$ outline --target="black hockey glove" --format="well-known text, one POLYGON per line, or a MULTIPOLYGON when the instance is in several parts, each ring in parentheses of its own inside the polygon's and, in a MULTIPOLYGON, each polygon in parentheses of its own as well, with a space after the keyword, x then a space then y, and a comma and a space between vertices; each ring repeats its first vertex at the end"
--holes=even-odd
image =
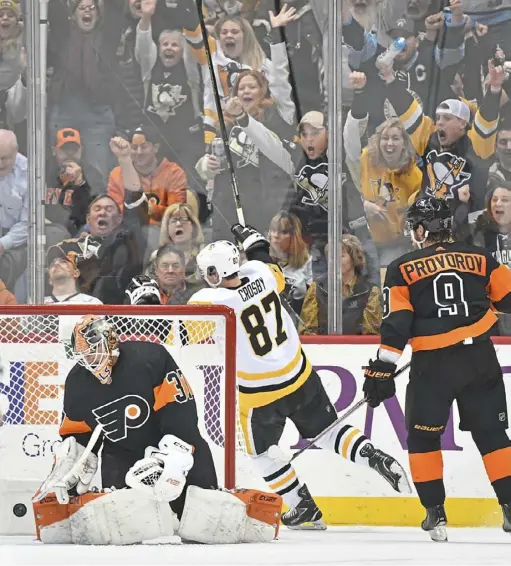
POLYGON ((261 233, 249 226, 243 226, 237 222, 231 227, 231 231, 237 241, 245 252, 254 250, 260 248, 269 251, 269 243, 261 233))
POLYGON ((377 359, 375 360, 370 360, 368 366, 363 367, 365 379, 363 389, 369 406, 373 408, 379 406, 381 402, 394 396, 396 391, 394 378, 396 370, 396 364, 377 359))

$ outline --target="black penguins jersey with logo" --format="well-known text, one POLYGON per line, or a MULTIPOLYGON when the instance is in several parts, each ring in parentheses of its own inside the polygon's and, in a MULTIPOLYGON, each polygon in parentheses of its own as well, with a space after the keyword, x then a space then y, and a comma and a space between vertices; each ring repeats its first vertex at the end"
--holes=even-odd
POLYGON ((163 345, 147 342, 124 342, 119 345, 119 357, 112 370, 112 384, 104 385, 86 368, 77 364, 71 369, 66 379, 64 397, 64 413, 59 432, 62 437, 73 435, 81 445, 86 445, 91 433, 98 424, 103 426, 103 452, 119 455, 122 460, 133 463, 144 456, 146 446, 156 446, 164 435, 171 434, 194 446, 209 448, 199 433, 197 409, 192 389, 172 357, 163 345))

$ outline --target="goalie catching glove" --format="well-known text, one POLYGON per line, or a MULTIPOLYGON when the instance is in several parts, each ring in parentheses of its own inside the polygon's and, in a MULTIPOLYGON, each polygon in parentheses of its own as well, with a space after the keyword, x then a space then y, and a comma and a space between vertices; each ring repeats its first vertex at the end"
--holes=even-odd
POLYGON ((180 496, 186 484, 186 477, 194 462, 193 452, 194 448, 190 445, 173 435, 165 435, 159 442, 158 448, 146 447, 144 458, 135 463, 126 474, 125 483, 133 489, 144 491, 147 496, 161 502, 172 502, 180 496))
POLYGON ((380 405, 381 402, 394 396, 396 392, 394 379, 396 370, 396 364, 383 361, 377 358, 376 360, 370 360, 368 366, 363 367, 365 380, 363 387, 367 402, 370 407, 375 408, 380 405))
POLYGON ((261 233, 249 226, 243 226, 237 222, 231 227, 231 231, 237 241, 245 252, 254 250, 260 248, 269 250, 270 245, 266 238, 261 233))
POLYGON ((75 472, 73 468, 83 453, 85 448, 77 442, 75 436, 69 436, 55 449, 54 458, 54 464, 52 470, 35 495, 33 501, 40 501, 47 493, 55 493, 58 502, 66 505, 69 501, 69 492, 75 489, 77 494, 81 495, 87 492, 95 474, 98 466, 98 459, 95 454, 90 453, 82 464, 75 472))

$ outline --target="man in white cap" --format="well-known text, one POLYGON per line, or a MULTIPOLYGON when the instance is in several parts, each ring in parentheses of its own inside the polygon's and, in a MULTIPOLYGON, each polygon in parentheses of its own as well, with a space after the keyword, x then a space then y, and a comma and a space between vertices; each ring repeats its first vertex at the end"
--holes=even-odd
POLYGON ((494 154, 499 115, 500 101, 505 74, 502 66, 495 66, 492 60, 488 61, 489 74, 486 92, 472 122, 470 109, 466 103, 457 99, 447 99, 440 103, 436 110, 435 121, 424 114, 422 107, 410 94, 400 81, 396 80, 392 67, 388 67, 382 70, 382 76, 387 84, 388 97, 410 137, 418 155, 422 158, 423 181, 420 195, 446 199, 454 216, 456 238, 460 241, 469 237, 468 223, 469 215, 485 208, 485 197, 489 164, 488 160, 494 154))

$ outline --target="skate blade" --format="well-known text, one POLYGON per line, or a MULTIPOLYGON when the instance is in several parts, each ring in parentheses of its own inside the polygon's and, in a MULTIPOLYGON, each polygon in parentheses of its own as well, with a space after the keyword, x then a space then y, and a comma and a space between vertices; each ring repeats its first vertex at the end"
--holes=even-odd
POLYGON ((406 472, 396 460, 391 466, 390 470, 400 476, 398 483, 397 489, 393 486, 396 491, 400 493, 405 493, 412 494, 412 487, 408 479, 406 472))
POLYGON ((448 542, 448 538, 447 534, 446 527, 442 525, 440 525, 429 531, 427 531, 430 536, 431 540, 435 542, 448 542))
POLYGON ((292 526, 287 526, 288 529, 293 530, 325 530, 328 528, 327 527, 321 518, 316 521, 306 522, 300 525, 292 526))

